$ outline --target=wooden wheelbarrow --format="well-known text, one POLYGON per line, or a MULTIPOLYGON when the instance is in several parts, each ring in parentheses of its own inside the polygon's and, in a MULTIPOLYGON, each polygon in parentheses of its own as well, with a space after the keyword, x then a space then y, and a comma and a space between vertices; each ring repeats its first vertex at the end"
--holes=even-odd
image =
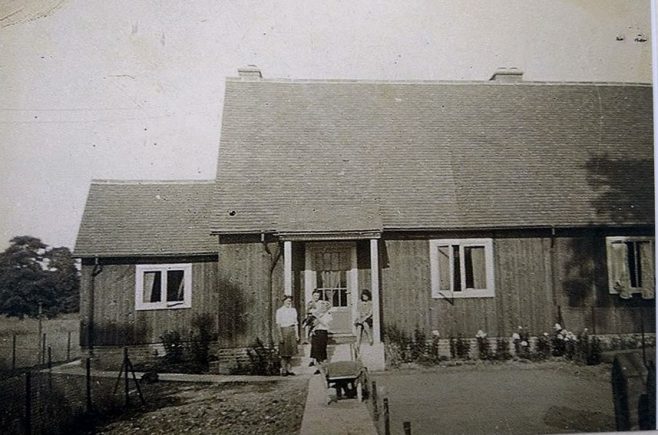
POLYGON ((362 401, 368 397, 368 375, 367 368, 358 360, 356 361, 338 361, 327 364, 325 368, 325 375, 327 390, 327 404, 345 398, 357 398, 357 400, 362 401))

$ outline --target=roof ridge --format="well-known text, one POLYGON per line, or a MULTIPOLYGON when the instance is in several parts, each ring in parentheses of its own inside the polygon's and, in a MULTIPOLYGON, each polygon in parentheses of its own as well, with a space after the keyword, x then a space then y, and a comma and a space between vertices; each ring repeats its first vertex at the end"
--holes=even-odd
POLYGON ((212 184, 216 183, 214 179, 202 180, 132 180, 110 179, 92 179, 90 184, 212 184))
POLYGON ((581 85, 594 86, 606 86, 651 87, 653 83, 647 82, 625 82, 603 81, 530 81, 504 82, 488 80, 385 80, 363 79, 296 79, 276 78, 253 80, 244 80, 239 77, 226 77, 226 81, 234 82, 259 83, 312 84, 326 83, 327 84, 371 84, 432 85, 438 84, 453 85, 472 85, 476 84, 481 85, 495 86, 542 85, 554 86, 558 85, 575 86, 581 85))

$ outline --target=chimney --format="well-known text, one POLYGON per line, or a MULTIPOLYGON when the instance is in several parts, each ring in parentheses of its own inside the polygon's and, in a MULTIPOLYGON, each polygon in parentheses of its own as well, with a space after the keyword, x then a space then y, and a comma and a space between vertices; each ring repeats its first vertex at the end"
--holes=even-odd
POLYGON ((255 65, 249 65, 245 67, 238 68, 238 76, 244 80, 258 80, 262 79, 262 74, 260 69, 255 65))
POLYGON ((494 81, 504 83, 523 82, 523 71, 515 67, 499 67, 490 78, 490 81, 494 81))

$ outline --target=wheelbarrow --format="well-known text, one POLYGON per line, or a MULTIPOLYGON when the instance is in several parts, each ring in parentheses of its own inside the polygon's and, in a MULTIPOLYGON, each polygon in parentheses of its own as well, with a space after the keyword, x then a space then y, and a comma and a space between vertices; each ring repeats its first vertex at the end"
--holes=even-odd
POLYGON ((356 361, 338 361, 327 364, 325 368, 325 375, 327 390, 327 404, 345 398, 357 398, 357 400, 362 401, 368 397, 368 375, 367 368, 358 360, 356 361), (333 395, 332 389, 336 391, 333 395))

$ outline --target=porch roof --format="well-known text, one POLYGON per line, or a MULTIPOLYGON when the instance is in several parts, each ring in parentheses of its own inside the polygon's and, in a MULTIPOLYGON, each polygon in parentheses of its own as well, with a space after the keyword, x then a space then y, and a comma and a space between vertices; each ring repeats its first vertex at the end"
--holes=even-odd
POLYGON ((209 223, 215 232, 315 230, 440 229, 651 224, 654 220, 652 90, 650 85, 593 83, 397 82, 251 80, 227 79, 216 189, 209 223))
POLYGON ((208 207, 215 181, 108 181, 96 180, 91 184, 73 255, 80 257, 107 256, 161 256, 207 254, 217 253, 217 238, 210 235, 208 227, 208 207))

